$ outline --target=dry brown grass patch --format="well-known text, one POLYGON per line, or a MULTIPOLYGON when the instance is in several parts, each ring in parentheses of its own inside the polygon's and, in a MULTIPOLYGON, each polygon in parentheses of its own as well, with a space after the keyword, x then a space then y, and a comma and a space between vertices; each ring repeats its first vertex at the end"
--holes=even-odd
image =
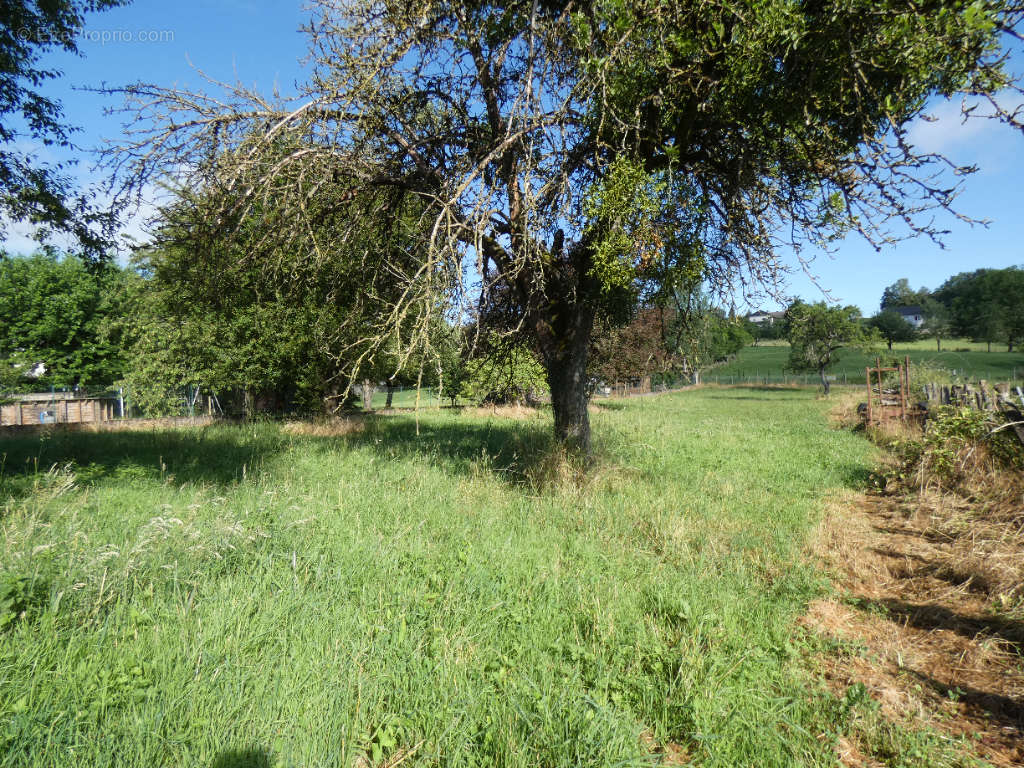
POLYGON ((998 766, 1024 765, 1024 615, 1015 611, 999 612, 1001 591, 1019 585, 1024 554, 1024 542, 1018 535, 989 539, 972 516, 974 509, 939 496, 886 497, 849 494, 834 500, 827 511, 814 546, 842 586, 845 598, 815 601, 802 621, 804 626, 847 645, 852 643, 858 652, 825 654, 820 661, 826 680, 839 695, 855 682, 863 683, 889 720, 930 726, 955 736, 978 734, 978 754, 998 766))
MULTIPOLYGON (((813 549, 840 584, 844 597, 813 602, 802 622, 805 627, 837 641, 836 649, 818 658, 826 680, 838 695, 855 683, 863 683, 889 720, 914 726, 926 725, 955 736, 974 735, 978 755, 998 766, 1024 766, 1024 505, 1017 496, 1022 480, 1004 468, 995 473, 988 457, 978 451, 971 480, 953 493, 889 471, 890 481, 876 494, 848 493, 834 498, 826 509, 813 549)), ((895 424, 869 430, 871 437, 884 446, 915 437, 915 427, 895 424)), ((840 758, 845 765, 876 765, 848 741, 840 758)), ((888 470, 899 469, 899 461, 890 455, 888 470)), ((843 423, 850 418, 837 411, 833 420, 843 423)))
POLYGON ((463 410, 463 413, 473 417, 489 417, 520 420, 534 419, 540 417, 540 411, 534 407, 523 405, 502 405, 500 406, 486 406, 470 407, 463 410))
POLYGON ((349 416, 334 419, 319 421, 293 421, 285 422, 281 428, 283 433, 296 436, 325 437, 340 437, 362 433, 365 428, 365 421, 363 417, 349 416))
POLYGON ((651 753, 658 756, 658 765, 686 765, 690 763, 690 756, 686 748, 681 745, 671 742, 660 744, 649 731, 644 730, 640 735, 640 742, 651 753))
POLYGON ((829 410, 829 421, 831 426, 836 429, 853 429, 862 422, 857 412, 857 405, 863 394, 858 390, 844 389, 836 391, 832 397, 834 404, 829 410))

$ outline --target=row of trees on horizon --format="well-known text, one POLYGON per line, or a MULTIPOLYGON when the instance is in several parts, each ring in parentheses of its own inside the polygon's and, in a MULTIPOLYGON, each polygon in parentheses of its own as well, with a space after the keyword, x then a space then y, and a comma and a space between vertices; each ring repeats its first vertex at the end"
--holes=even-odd
MULTIPOLYGON (((905 277, 883 289, 879 313, 861 320, 870 328, 875 328, 891 350, 893 344, 927 338, 935 340, 937 351, 941 351, 943 339, 960 338, 987 344, 989 351, 994 343, 1004 344, 1011 353, 1024 339, 1024 267, 1011 267, 1000 269, 983 269, 955 274, 934 290, 923 287, 914 290, 905 277), (916 328, 897 310, 909 308, 918 309, 924 323, 916 328)), ((754 323, 747 321, 747 328, 757 341, 787 338, 786 323, 754 323)))

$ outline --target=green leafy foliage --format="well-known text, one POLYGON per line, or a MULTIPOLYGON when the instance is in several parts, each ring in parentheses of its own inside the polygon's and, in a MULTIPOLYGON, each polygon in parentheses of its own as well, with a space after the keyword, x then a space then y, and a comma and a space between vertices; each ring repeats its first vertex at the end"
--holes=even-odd
POLYGON ((935 340, 937 351, 941 351, 942 339, 949 337, 952 332, 951 314, 948 308, 930 295, 922 303, 924 322, 920 330, 922 335, 935 340))
POLYGON ((1024 269, 1012 267, 1004 269, 983 269, 968 273, 961 273, 950 278, 935 292, 934 297, 948 308, 950 325, 954 333, 990 344, 997 341, 1007 343, 1010 348, 1024 339, 1024 269))
POLYGON ((1014 432, 1006 427, 1007 418, 999 413, 958 406, 941 406, 930 412, 922 439, 906 440, 892 446, 900 452, 904 463, 901 472, 901 477, 913 477, 921 487, 936 483, 944 488, 955 488, 965 482, 978 479, 972 476, 982 472, 984 463, 976 454, 979 447, 1001 467, 1010 470, 1024 471, 1024 447, 1014 432))
POLYGON ((137 254, 136 265, 143 277, 131 285, 132 310, 125 332, 132 341, 132 365, 127 376, 131 401, 153 415, 179 410, 183 391, 216 393, 224 407, 250 416, 257 411, 335 411, 356 381, 414 383, 431 367, 427 340, 443 322, 441 308, 431 306, 430 322, 418 327, 408 313, 388 318, 383 298, 398 289, 392 275, 378 275, 371 281, 359 256, 383 258, 394 251, 419 247, 405 221, 384 228, 359 208, 317 200, 317 204, 333 211, 320 217, 319 238, 339 237, 336 217, 358 221, 359 241, 349 240, 327 259, 318 247, 311 252, 289 251, 272 237, 277 215, 271 204, 242 218, 235 226, 267 235, 259 254, 246 253, 238 237, 209 222, 219 201, 214 195, 195 195, 182 190, 164 212, 158 245, 137 254))
POLYGON ((0 632, 7 629, 24 616, 28 608, 31 588, 29 578, 22 576, 16 576, 4 572, 0 577, 0 632))
POLYGON ((525 347, 518 346, 495 353, 468 360, 465 364, 461 381, 460 394, 474 403, 510 404, 537 403, 547 389, 546 373, 536 356, 525 347))
POLYGON ((636 291, 639 284, 638 275, 651 260, 656 258, 661 244, 656 221, 661 209, 661 198, 666 186, 647 173, 641 164, 622 157, 613 162, 585 201, 584 212, 596 237, 590 273, 599 283, 601 293, 606 299, 616 294, 626 297, 627 302, 636 300, 636 291))
POLYGON ((698 384, 701 370, 715 363, 725 362, 754 340, 740 319, 727 317, 725 312, 713 302, 700 283, 691 283, 689 288, 677 290, 674 296, 674 305, 668 317, 665 338, 670 350, 682 360, 682 369, 698 384))
POLYGON ((0 371, 0 383, 12 389, 19 387, 109 387, 121 378, 126 368, 126 351, 118 328, 129 310, 123 303, 123 287, 132 277, 114 264, 91 269, 80 259, 44 251, 29 257, 0 257, 0 371), (40 362, 46 367, 46 373, 32 379, 26 375, 40 362))
MULTIPOLYGON (((909 365, 907 376, 909 381, 910 397, 925 400, 929 399, 925 388, 930 385, 943 386, 951 386, 962 381, 961 377, 955 375, 946 367, 931 360, 912 360, 909 365)), ((896 379, 887 377, 887 380, 898 386, 896 379)))
POLYGON ((218 394, 224 407, 251 415, 263 401, 265 410, 297 409, 315 411, 324 409, 323 395, 331 391, 329 379, 339 371, 318 346, 318 334, 330 333, 343 310, 315 298, 315 291, 304 300, 278 291, 258 272, 239 270, 217 274, 221 284, 212 290, 206 283, 205 270, 209 263, 192 267, 182 254, 171 250, 145 254, 143 264, 152 277, 137 280, 132 288, 132 314, 126 318, 125 335, 132 340, 131 365, 125 377, 131 403, 150 415, 172 414, 181 410, 183 393, 188 389, 218 394))
POLYGON ((880 310, 892 310, 903 307, 920 306, 929 298, 930 294, 927 288, 922 288, 916 291, 910 287, 909 282, 906 278, 900 278, 897 282, 885 288, 883 292, 880 304, 880 310))

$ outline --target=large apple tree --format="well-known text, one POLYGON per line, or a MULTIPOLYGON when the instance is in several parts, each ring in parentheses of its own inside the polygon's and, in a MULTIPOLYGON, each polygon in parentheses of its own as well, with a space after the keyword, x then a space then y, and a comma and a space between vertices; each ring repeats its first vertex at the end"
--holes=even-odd
MULTIPOLYGON (((312 70, 297 99, 283 100, 230 84, 206 95, 141 83, 122 89, 135 123, 111 159, 126 196, 156 180, 224 192, 225 208, 275 202, 273 239, 318 259, 353 258, 345 232, 326 242, 317 238, 316 217, 330 214, 319 201, 366 200, 366 190, 387 190, 376 209, 361 214, 383 219, 404 215, 406 198, 415 198, 426 245, 417 259, 394 265, 365 245, 367 269, 386 273, 397 288, 378 312, 380 339, 392 339, 394 327, 427 327, 438 305, 427 297, 446 296, 452 315, 485 318, 495 332, 520 338, 540 355, 550 387, 556 436, 569 446, 589 451, 587 364, 595 318, 624 323, 638 304, 656 302, 698 279, 715 292, 773 290, 784 270, 778 247, 822 247, 853 230, 877 245, 912 235, 940 236, 928 211, 951 207, 962 169, 910 145, 907 128, 933 98, 967 94, 990 103, 987 113, 1019 127, 1005 94, 1017 94, 1004 62, 1022 12, 1012 2, 873 0, 594 0, 447 3, 434 0, 316 0, 308 28, 312 70)), ((225 226, 246 217, 225 209, 225 226)))

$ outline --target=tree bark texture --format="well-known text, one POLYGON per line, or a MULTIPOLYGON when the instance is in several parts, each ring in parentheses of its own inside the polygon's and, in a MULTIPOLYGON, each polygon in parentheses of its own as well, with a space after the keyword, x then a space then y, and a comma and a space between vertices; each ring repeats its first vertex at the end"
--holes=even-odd
POLYGON ((363 403, 363 409, 368 412, 373 411, 372 399, 376 389, 376 383, 368 379, 364 379, 361 383, 360 390, 363 403))
POLYGON ((570 450, 585 455, 590 453, 591 441, 588 408, 589 398, 589 388, 587 384, 587 350, 585 344, 581 351, 576 344, 571 346, 554 364, 547 365, 547 377, 551 394, 556 439, 570 450))
POLYGON ((572 299, 553 299, 539 315, 537 336, 551 394, 555 439, 569 450, 586 456, 590 454, 591 440, 588 409, 590 390, 587 373, 589 348, 596 311, 591 303, 578 296, 572 299))

